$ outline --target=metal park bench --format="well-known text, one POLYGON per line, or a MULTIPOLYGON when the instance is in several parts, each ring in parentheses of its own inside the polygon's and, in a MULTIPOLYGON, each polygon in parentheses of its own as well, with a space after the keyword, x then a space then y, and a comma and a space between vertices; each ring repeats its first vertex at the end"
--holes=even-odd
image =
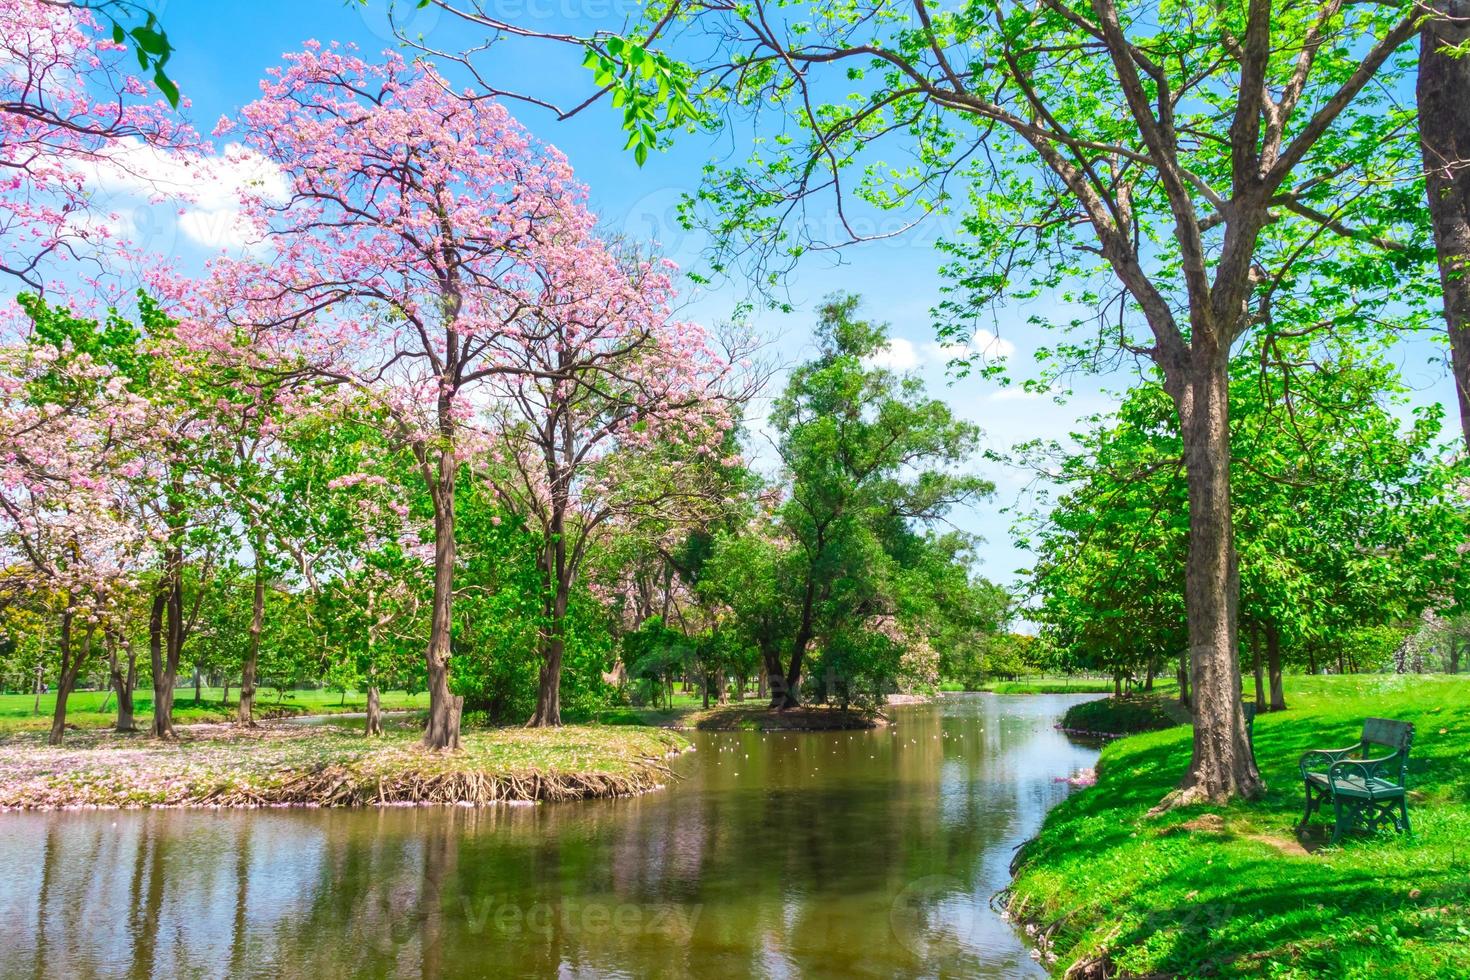
POLYGON ((1375 832, 1383 823, 1390 823, 1398 832, 1411 833, 1406 803, 1406 782, 1407 762, 1415 728, 1411 723, 1375 718, 1365 720, 1360 742, 1345 748, 1308 751, 1302 757, 1299 764, 1305 787, 1306 807, 1299 826, 1305 826, 1311 815, 1330 799, 1334 805, 1335 821, 1332 843, 1337 843, 1342 834, 1361 824, 1375 832), (1374 750, 1387 753, 1368 757, 1374 750))

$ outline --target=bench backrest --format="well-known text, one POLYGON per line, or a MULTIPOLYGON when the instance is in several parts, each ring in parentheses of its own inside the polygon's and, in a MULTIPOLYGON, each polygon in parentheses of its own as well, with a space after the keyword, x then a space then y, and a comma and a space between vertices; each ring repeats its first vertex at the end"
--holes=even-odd
POLYGON ((1375 754, 1365 747, 1371 745, 1379 746, 1398 755, 1398 782, 1403 783, 1409 753, 1413 739, 1414 727, 1412 723, 1378 718, 1367 718, 1364 723, 1361 740, 1365 744, 1364 754, 1375 754))

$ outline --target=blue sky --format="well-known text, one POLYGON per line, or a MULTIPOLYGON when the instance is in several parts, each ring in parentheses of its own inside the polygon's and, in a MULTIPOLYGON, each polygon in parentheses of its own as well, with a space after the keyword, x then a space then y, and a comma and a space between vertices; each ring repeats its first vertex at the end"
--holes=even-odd
MULTIPOLYGON (((949 380, 932 332, 930 310, 939 298, 939 257, 931 247, 937 228, 901 238, 854 247, 837 259, 816 257, 800 267, 790 286, 796 313, 756 312, 755 327, 772 340, 772 354, 786 364, 808 355, 814 308, 823 296, 839 289, 861 293, 868 315, 892 324, 893 366, 918 371, 958 412, 983 426, 987 447, 1003 449, 1019 441, 1040 437, 1065 438, 1078 417, 1105 410, 1114 402, 1105 390, 1125 388, 1136 373, 1086 380, 1063 405, 1048 398, 1025 397, 982 379, 949 380)), ((265 71, 307 39, 353 41, 368 55, 393 45, 382 0, 371 0, 367 6, 335 0, 257 0, 249 4, 223 4, 215 0, 162 0, 157 10, 177 50, 170 71, 191 103, 190 117, 202 132, 255 96, 265 71)), ((703 163, 746 148, 690 137, 638 169, 624 145, 616 112, 598 105, 570 121, 560 123, 530 106, 515 109, 523 125, 567 154, 606 225, 642 240, 654 239, 681 265, 696 266, 702 242, 677 228, 673 212, 681 194, 694 189, 703 163)), ((981 573, 1007 583, 1031 558, 1010 543, 1011 516, 1000 511, 1017 503, 1027 476, 977 459, 974 469, 997 483, 996 497, 955 517, 958 526, 983 536, 981 573)), ((522 77, 539 92, 582 92, 589 78, 573 56, 507 45, 496 52, 502 77, 522 77)), ((572 20, 580 9, 599 14, 596 26, 608 26, 623 0, 502 0, 504 15, 535 18, 539 25, 589 32, 593 24, 572 20)), ((989 327, 1020 377, 1031 373, 1031 354, 1048 337, 1025 321, 1035 306, 1005 309, 989 327)), ((1418 402, 1452 401, 1453 390, 1441 369, 1427 365, 1435 350, 1423 342, 1399 350, 1399 360, 1418 402)), ((157 248, 189 266, 208 253, 170 211, 139 209, 157 248)), ((698 290, 688 288, 686 316, 711 324, 728 318, 743 292, 735 286, 698 290)), ((413 26, 432 45, 452 51, 473 42, 462 27, 432 10, 416 14, 413 26)))

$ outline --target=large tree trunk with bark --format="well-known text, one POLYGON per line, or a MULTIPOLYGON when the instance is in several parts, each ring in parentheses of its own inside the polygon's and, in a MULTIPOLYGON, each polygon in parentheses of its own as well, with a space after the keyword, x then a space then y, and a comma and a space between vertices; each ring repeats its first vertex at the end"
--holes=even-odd
POLYGON ((1238 566, 1234 548, 1230 490, 1230 449, 1228 399, 1228 351, 1199 351, 1177 397, 1184 443, 1189 505, 1189 552, 1185 571, 1194 719, 1192 757, 1175 802, 1208 801, 1223 802, 1235 796, 1256 797, 1263 788, 1249 747, 1241 701, 1241 680, 1237 649, 1238 566))
POLYGON ((1286 710, 1284 695, 1283 668, 1281 655, 1279 630, 1274 626, 1268 626, 1266 630, 1266 645, 1270 695, 1269 711, 1281 711, 1286 710))
POLYGON ((1470 58, 1446 53, 1445 48, 1465 44, 1470 38, 1470 0, 1430 0, 1424 5, 1435 15, 1426 19, 1422 28, 1417 95, 1420 139, 1426 178, 1427 196, 1440 273, 1451 352, 1452 373, 1456 383, 1463 439, 1470 448, 1470 276, 1470 140, 1470 58))
POLYGON ((262 558, 264 546, 262 536, 257 531, 254 536, 254 576, 251 621, 246 652, 242 667, 242 675, 239 702, 237 712, 237 724, 241 727, 254 727, 253 711, 259 655, 263 630, 265 587, 265 568, 262 558))
POLYGON ((422 741, 425 747, 442 750, 458 749, 463 698, 452 693, 449 684, 449 664, 452 650, 451 641, 453 575, 456 556, 454 502, 455 466, 452 446, 441 449, 436 484, 431 488, 435 514, 435 560, 430 635, 426 658, 430 702, 428 719, 422 741))

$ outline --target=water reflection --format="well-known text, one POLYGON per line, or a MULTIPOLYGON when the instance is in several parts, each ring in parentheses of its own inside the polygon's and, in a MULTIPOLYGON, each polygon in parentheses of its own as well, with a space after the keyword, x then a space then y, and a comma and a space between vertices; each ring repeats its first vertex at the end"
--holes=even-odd
POLYGON ((1072 696, 969 697, 897 710, 895 727, 874 732, 792 735, 733 733, 699 735, 699 751, 678 763, 686 779, 672 790, 630 800, 531 808, 92 813, 0 816, 0 973, 34 977, 395 976, 1041 976, 1015 933, 988 908, 989 898, 1006 883, 1010 854, 1068 789, 1054 780, 1092 762, 1093 750, 1071 744, 1051 727, 1072 696))

